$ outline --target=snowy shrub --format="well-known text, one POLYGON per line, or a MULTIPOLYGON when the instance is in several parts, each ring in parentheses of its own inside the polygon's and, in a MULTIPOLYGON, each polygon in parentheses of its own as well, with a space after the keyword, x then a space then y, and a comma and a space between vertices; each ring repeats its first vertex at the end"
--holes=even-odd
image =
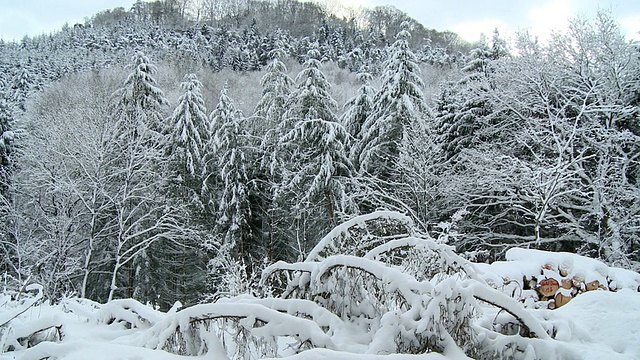
POLYGON ((224 352, 234 359, 252 359, 278 355, 279 338, 288 339, 288 346, 296 352, 315 347, 336 348, 332 340, 315 322, 277 311, 257 303, 238 302, 240 303, 229 302, 225 303, 203 304, 194 306, 167 316, 159 323, 144 334, 141 345, 149 348, 166 350, 175 354, 197 356, 210 352, 217 353, 224 352))
POLYGON ((209 280, 208 286, 210 293, 204 296, 203 302, 214 302, 221 298, 229 298, 244 294, 251 294, 255 296, 264 296, 270 294, 270 289, 261 284, 260 279, 262 270, 267 266, 266 259, 247 264, 244 259, 236 259, 232 254, 232 249, 235 244, 216 244, 209 247, 217 254, 208 262, 209 280))
POLYGON ((437 352, 487 358, 509 354, 513 358, 531 354, 529 338, 549 338, 546 327, 536 318, 527 313, 522 304, 502 293, 489 287, 479 275, 475 265, 454 252, 454 248, 416 231, 411 220, 402 214, 381 211, 352 219, 338 226, 322 239, 303 262, 294 263, 278 262, 264 270, 263 281, 282 288, 277 292, 284 299, 306 299, 331 312, 348 326, 368 335, 359 338, 371 354, 437 352), (507 338, 497 330, 507 331, 509 324, 514 326, 519 342, 498 342, 493 340, 507 338), (508 315, 486 322, 483 317, 485 313, 495 314, 500 312, 508 315))
POLYGON ((95 318, 97 322, 101 322, 110 325, 116 323, 121 323, 127 328, 147 329, 162 319, 161 313, 132 299, 117 299, 101 306, 97 313, 95 318))
POLYGON ((3 353, 9 351, 14 351, 31 347, 39 343, 47 341, 58 341, 62 339, 62 325, 57 322, 55 318, 49 317, 40 318, 38 321, 30 321, 26 320, 21 316, 33 307, 41 303, 43 296, 43 288, 39 285, 33 284, 27 286, 17 294, 4 294, 0 295, 0 304, 6 310, 0 314, 0 348, 3 353))
POLYGON ((478 279, 470 263, 454 253, 452 247, 438 243, 427 236, 418 234, 409 218, 393 212, 377 212, 354 218, 335 228, 311 251, 306 261, 294 264, 279 262, 265 270, 265 279, 290 279, 281 295, 286 298, 296 297, 311 300, 330 311, 344 321, 370 334, 370 350, 374 353, 393 353, 397 352, 420 353, 455 348, 474 349, 475 337, 472 323, 478 312, 478 305, 473 296, 472 288, 458 289, 458 281, 465 279, 478 279), (338 252, 352 255, 329 255, 338 252))

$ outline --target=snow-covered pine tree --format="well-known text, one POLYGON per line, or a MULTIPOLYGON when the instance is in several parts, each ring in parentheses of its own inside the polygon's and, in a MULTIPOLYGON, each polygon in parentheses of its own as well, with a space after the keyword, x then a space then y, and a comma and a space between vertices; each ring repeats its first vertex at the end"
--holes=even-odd
MULTIPOLYGON (((374 107, 373 98, 375 94, 375 90, 370 84, 372 77, 364 65, 356 76, 361 85, 356 95, 347 101, 344 106, 346 110, 342 116, 342 122, 351 137, 351 145, 355 145, 360 143, 362 139, 362 128, 365 122, 372 112, 374 107)), ((359 155, 356 150, 358 147, 352 146, 350 150, 350 158, 355 168, 358 168, 358 164, 359 155)))
POLYGON ((487 42, 486 38, 483 33, 480 40, 476 45, 476 47, 470 50, 465 63, 462 67, 462 71, 468 73, 479 73, 483 75, 486 75, 488 71, 488 62, 492 59, 493 53, 491 48, 487 42))
POLYGON ((218 117, 219 126, 217 131, 213 134, 214 152, 221 181, 221 189, 218 206, 217 232, 221 235, 222 243, 234 244, 237 248, 237 255, 243 259, 246 255, 247 246, 251 237, 251 230, 249 226, 250 210, 248 198, 249 194, 248 185, 249 180, 247 175, 246 164, 245 145, 248 135, 242 127, 242 118, 239 111, 234 111, 235 107, 227 95, 226 86, 221 92, 221 101, 228 101, 230 111, 227 117, 218 117))
POLYGON ((492 37, 491 56, 494 60, 509 56, 509 51, 507 43, 505 39, 501 38, 498 28, 495 28, 492 37))
MULTIPOLYGON (((202 85, 195 74, 188 74, 184 76, 185 81, 181 84, 184 94, 179 98, 179 102, 172 115, 166 131, 168 136, 167 150, 176 166, 176 171, 181 183, 193 192, 192 196, 199 194, 202 187, 202 179, 204 172, 204 166, 206 146, 210 138, 208 126, 208 120, 203 98, 200 90, 202 85)), ((199 196, 195 200, 200 201, 199 196)))
POLYGON ((125 123, 122 125, 127 128, 137 128, 138 131, 143 132, 148 129, 155 133, 160 134, 165 127, 164 122, 164 113, 169 103, 162 90, 157 87, 156 82, 153 76, 157 71, 157 67, 151 63, 148 57, 142 52, 138 51, 131 57, 133 71, 128 76, 123 87, 115 91, 113 95, 114 103, 112 114, 116 118, 125 123))
POLYGON ((418 59, 411 49, 409 43, 410 33, 408 29, 409 24, 405 22, 402 30, 396 35, 396 40, 389 49, 389 57, 384 65, 380 88, 374 98, 374 109, 362 127, 362 139, 358 147, 360 171, 369 173, 381 180, 390 181, 397 172, 397 167, 402 142, 406 140, 407 130, 414 122, 420 120, 428 110, 422 90, 424 85, 419 73, 418 59))
POLYGON ((233 292, 231 283, 238 280, 236 276, 229 277, 225 275, 229 270, 220 266, 230 266, 237 271, 237 275, 245 276, 252 271, 250 266, 255 263, 260 263, 251 255, 257 253, 251 226, 251 212, 249 179, 246 166, 247 162, 246 148, 249 135, 242 126, 243 119, 241 113, 236 110, 232 101, 227 94, 226 84, 221 93, 220 100, 213 119, 216 130, 212 138, 213 159, 218 169, 219 191, 216 216, 215 234, 209 246, 215 253, 214 257, 209 263, 209 272, 213 282, 213 292, 233 292))
POLYGON ((295 122, 294 127, 282 135, 280 140, 283 157, 289 160, 282 172, 283 180, 277 193, 295 213, 296 231, 301 235, 297 247, 301 254, 305 252, 310 242, 317 240, 317 236, 345 217, 345 213, 352 210, 348 196, 349 180, 353 173, 353 168, 348 156, 348 148, 349 134, 335 114, 337 104, 330 94, 330 85, 320 69, 319 52, 315 49, 311 49, 303 69, 296 78, 297 88, 293 91, 289 100, 285 117, 295 122))
POLYGON ((282 49, 283 44, 277 41, 276 48, 270 53, 273 60, 268 64, 266 69, 267 73, 262 77, 261 82, 263 88, 262 95, 255 109, 255 116, 262 118, 260 133, 265 133, 261 145, 262 159, 261 166, 266 169, 273 181, 277 182, 275 169, 278 162, 276 149, 278 144, 278 140, 282 133, 291 127, 290 122, 286 120, 285 113, 287 110, 287 100, 290 96, 295 83, 287 74, 287 70, 286 66, 280 59, 286 55, 282 49))
POLYGON ((205 170, 202 191, 203 200, 207 206, 213 209, 218 209, 219 192, 222 191, 222 182, 217 154, 219 153, 219 145, 215 140, 215 134, 219 133, 224 125, 232 120, 236 116, 238 111, 226 92, 226 84, 221 92, 216 107, 209 116, 208 132, 210 137, 209 141, 206 145, 205 158, 205 170))
POLYGON ((307 58, 300 73, 297 75, 295 81, 297 85, 295 90, 291 94, 287 102, 287 111, 284 118, 293 119, 300 119, 309 118, 312 112, 314 116, 331 121, 335 121, 336 117, 335 112, 337 108, 337 104, 330 94, 330 90, 331 86, 320 69, 321 65, 320 59, 321 55, 318 49, 318 43, 313 43, 311 48, 307 53, 307 58))
POLYGON ((492 132, 486 133, 482 132, 493 125, 488 117, 492 112, 488 96, 491 89, 491 80, 496 61, 507 56, 508 52, 505 41, 501 39, 496 28, 493 35, 491 47, 483 37, 476 47, 469 52, 469 56, 462 68, 464 75, 456 84, 448 83, 444 85, 436 102, 434 118, 436 131, 442 152, 443 161, 454 159, 462 150, 474 147, 485 141, 492 141, 492 132))
POLYGON ((261 241, 269 259, 285 259, 287 252, 282 237, 277 236, 269 229, 273 228, 278 216, 274 215, 277 211, 274 201, 274 192, 277 184, 281 182, 281 173, 277 170, 282 168, 285 160, 277 150, 279 145, 278 141, 284 132, 288 131, 291 126, 284 116, 287 109, 286 103, 295 85, 294 81, 287 75, 287 68, 282 60, 286 55, 284 48, 284 44, 281 39, 275 39, 275 48, 268 54, 272 59, 266 67, 266 74, 261 78, 262 96, 255 109, 255 116, 259 118, 260 123, 257 127, 257 134, 264 134, 258 150, 259 165, 253 168, 254 178, 263 180, 256 183, 259 197, 251 202, 254 209, 253 213, 261 219, 261 232, 263 237, 261 241))
POLYGON ((113 212, 110 224, 112 260, 108 301, 118 296, 132 297, 135 293, 141 300, 157 303, 157 292, 163 281, 153 275, 166 270, 162 261, 157 263, 160 268, 154 268, 148 259, 151 255, 162 257, 154 252, 163 250, 152 245, 166 240, 175 244, 188 244, 196 237, 192 228, 187 226, 188 214, 184 202, 170 201, 167 197, 165 175, 169 171, 161 131, 168 102, 152 76, 157 69, 142 52, 137 52, 132 59, 134 69, 121 88, 115 91, 112 100, 111 113, 113 124, 106 139, 109 159, 108 166, 113 176, 108 196, 113 212))
MULTIPOLYGON (((505 189, 505 183, 511 182, 515 184, 521 181, 520 172, 512 173, 513 169, 525 166, 507 157, 502 158, 493 151, 501 147, 513 150, 515 146, 506 144, 515 138, 515 129, 522 123, 500 114, 494 107, 496 94, 507 97, 508 86, 504 84, 496 88, 496 72, 501 72, 500 65, 501 60, 508 52, 503 48, 505 44, 495 31, 493 41, 497 44, 493 47, 483 38, 469 53, 462 67, 462 77, 456 82, 451 81, 441 84, 441 89, 435 101, 433 116, 436 151, 432 154, 435 161, 434 173, 429 176, 433 185, 429 209, 439 209, 427 216, 443 221, 462 209, 481 207, 483 211, 469 210, 469 214, 462 219, 463 224, 473 223, 480 224, 479 229, 491 228, 490 233, 515 232, 515 224, 521 221, 522 216, 513 216, 516 202, 512 199, 504 202, 505 208, 500 207, 506 193, 512 191, 505 189), (499 165, 497 169, 487 165, 488 161, 499 165), (501 166, 512 163, 514 166, 501 166), (505 181, 502 176, 510 179, 505 181)), ((479 240, 473 236, 464 237, 453 244, 463 251, 475 249, 473 244, 486 244, 486 239, 479 240)), ((462 232, 475 233, 469 227, 462 232)), ((508 78, 512 75, 504 73, 508 78)))
POLYGON ((15 248, 13 245, 12 236, 10 236, 10 215, 11 211, 9 191, 9 187, 11 179, 12 167, 10 159, 12 151, 13 132, 11 130, 11 113, 9 109, 8 103, 4 98, 3 85, 0 81, 0 220, 0 241, 5 255, 0 262, 0 271, 5 274, 12 275, 16 272, 13 264, 16 262, 14 258, 15 248))
POLYGON ((13 131, 11 129, 11 122, 12 116, 8 102, 4 99, 3 92, 0 91, 0 199, 5 198, 8 196, 7 192, 9 184, 10 174, 10 158, 12 150, 12 144, 14 137, 13 131))
POLYGON ((255 108, 255 115, 264 119, 265 126, 261 130, 266 131, 275 127, 281 120, 286 110, 286 101, 295 85, 294 81, 287 75, 287 68, 282 60, 286 55, 283 49, 283 44, 276 40, 276 48, 270 52, 271 60, 267 66, 265 75, 261 78, 261 85, 263 89, 261 98, 255 108))
MULTIPOLYGON (((184 91, 167 125, 165 151, 169 157, 168 164, 169 182, 171 202, 186 203, 188 207, 191 226, 202 233, 211 229, 209 217, 214 211, 206 206, 201 194, 205 170, 206 145, 210 139, 206 110, 201 92, 202 85, 195 74, 186 74, 180 88, 184 91)), ((162 278, 162 281, 151 281, 151 287, 146 290, 149 294, 158 294, 157 304, 163 309, 167 309, 173 305, 173 301, 178 300, 183 304, 192 304, 198 300, 193 294, 203 293, 206 274, 206 264, 201 236, 195 236, 187 246, 169 241, 161 240, 153 244, 144 255, 143 260, 144 267, 154 269, 156 275, 154 279, 162 278)))
POLYGON ((15 110, 24 111, 26 98, 28 97, 32 88, 36 87, 36 83, 34 71, 31 66, 31 63, 18 64, 18 69, 11 82, 12 95, 11 99, 14 105, 15 110))

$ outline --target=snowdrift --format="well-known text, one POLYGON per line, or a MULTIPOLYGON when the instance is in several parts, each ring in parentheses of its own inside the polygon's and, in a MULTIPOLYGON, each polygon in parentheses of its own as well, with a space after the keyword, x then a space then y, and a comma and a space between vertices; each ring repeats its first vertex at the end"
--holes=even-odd
POLYGON ((391 212, 377 212, 353 219, 337 227, 321 240, 304 261, 296 263, 277 262, 264 271, 262 281, 274 295, 265 299, 246 295, 182 309, 179 303, 165 314, 131 299, 123 299, 101 304, 84 299, 66 299, 54 305, 43 300, 41 287, 32 284, 19 293, 6 291, 0 296, 0 359, 183 359, 187 358, 244 359, 272 358, 311 359, 485 359, 502 358, 525 359, 640 359, 640 292, 640 275, 573 254, 514 249, 507 252, 507 260, 489 265, 472 263, 455 253, 453 248, 415 231, 410 218, 391 212), (561 284, 575 278, 582 279, 577 287, 555 289, 555 293, 543 297, 540 283, 551 279, 561 284), (572 299, 551 311, 549 305, 566 292, 572 299), (587 284, 598 281, 599 286, 589 292, 587 284))

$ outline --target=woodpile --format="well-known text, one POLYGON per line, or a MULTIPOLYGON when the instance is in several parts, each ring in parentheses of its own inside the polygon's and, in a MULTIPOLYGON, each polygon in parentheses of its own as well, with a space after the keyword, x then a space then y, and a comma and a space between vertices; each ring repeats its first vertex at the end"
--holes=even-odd
POLYGON ((609 266, 599 260, 575 254, 562 252, 551 252, 534 249, 512 248, 505 253, 505 261, 496 261, 490 264, 475 263, 481 278, 490 286, 523 303, 526 308, 543 309, 556 309, 564 306, 577 296, 586 292, 603 290, 610 291, 617 291, 626 289, 640 292, 640 273, 627 269, 609 266))
POLYGON ((599 290, 616 290, 615 288, 610 289, 608 285, 610 281, 604 275, 599 279, 586 279, 584 275, 579 272, 575 272, 570 264, 561 264, 558 266, 552 263, 547 263, 542 266, 539 274, 528 277, 526 274, 523 279, 523 296, 521 300, 531 306, 537 308, 557 309, 563 306, 576 296, 584 292, 599 290))

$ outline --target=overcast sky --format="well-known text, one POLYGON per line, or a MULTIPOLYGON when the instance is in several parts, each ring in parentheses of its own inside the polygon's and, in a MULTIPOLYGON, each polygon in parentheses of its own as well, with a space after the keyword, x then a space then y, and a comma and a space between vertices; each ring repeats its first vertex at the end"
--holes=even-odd
MULTIPOLYGON (((391 4, 404 11, 429 28, 454 31, 468 41, 478 40, 481 32, 490 36, 494 28, 498 28, 502 35, 508 36, 521 29, 527 29, 544 40, 552 30, 562 29, 566 24, 566 19, 578 15, 584 15, 592 17, 598 8, 611 9, 628 38, 640 39, 640 0, 444 0, 321 0, 332 2, 341 2, 355 6, 373 6, 391 4)), ((119 6, 129 9, 135 0, 0 0, 0 37, 6 40, 19 40, 26 34, 33 36, 57 30, 66 22, 71 25, 84 22, 85 17, 89 17, 98 11, 119 6)))
MULTIPOLYGON (((465 39, 471 41, 478 40, 481 32, 491 36, 493 29, 498 28, 501 34, 512 34, 516 31, 526 29, 544 39, 554 30, 562 29, 566 27, 568 19, 581 15, 593 17, 599 9, 610 9, 618 21, 622 29, 629 38, 640 39, 640 0, 489 0, 394 0, 393 4, 421 22, 425 26, 439 30, 450 30, 455 32, 465 39)), ((388 2, 381 0, 357 0, 368 5, 380 5, 388 2)))

